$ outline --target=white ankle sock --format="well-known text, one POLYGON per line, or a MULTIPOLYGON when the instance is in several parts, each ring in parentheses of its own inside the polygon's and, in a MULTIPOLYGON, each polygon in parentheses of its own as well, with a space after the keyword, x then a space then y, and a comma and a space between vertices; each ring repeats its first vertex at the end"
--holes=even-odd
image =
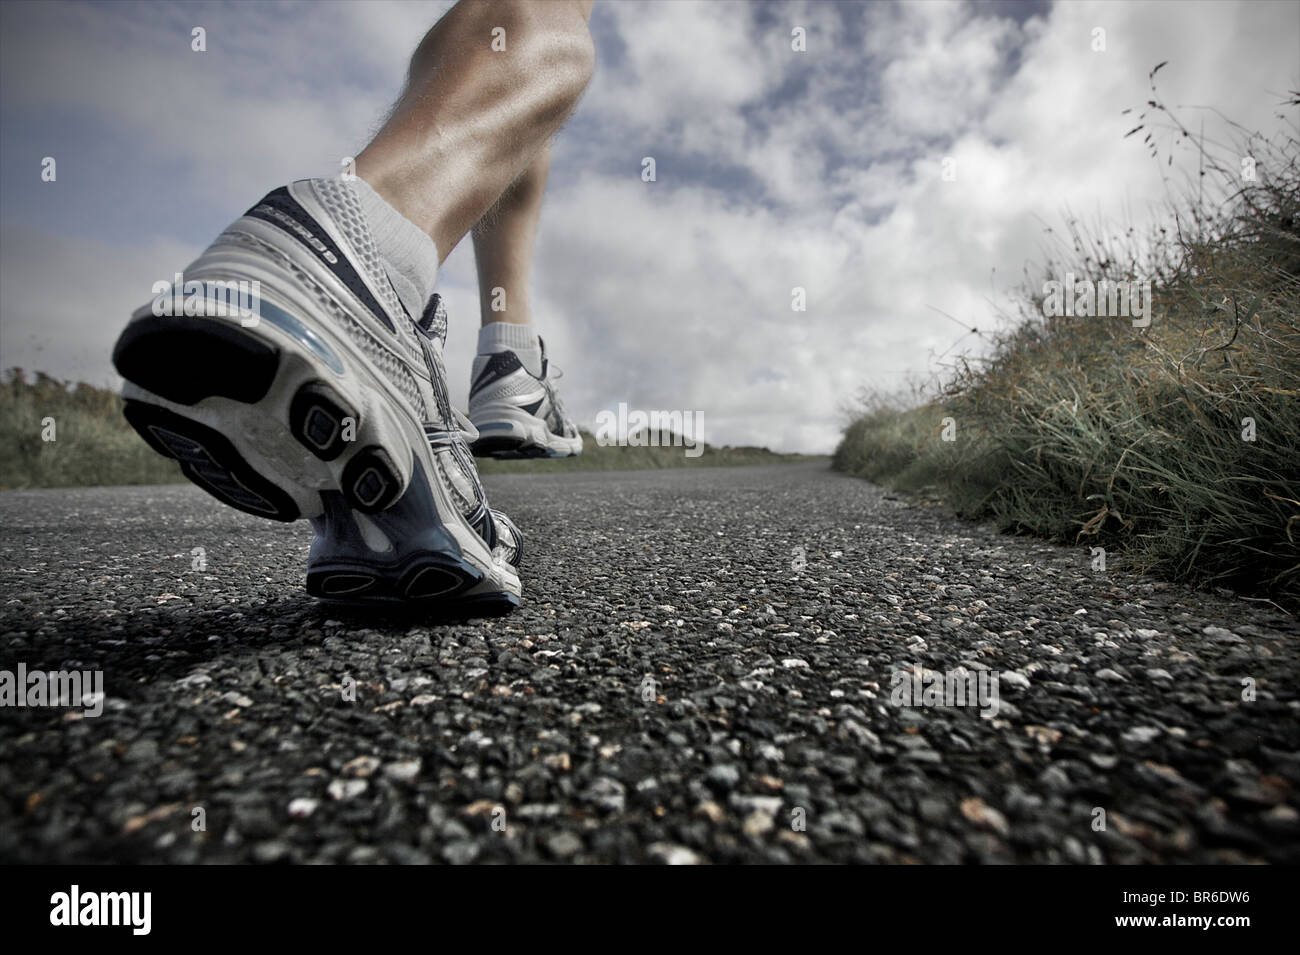
POLYGON ((542 354, 540 342, 532 326, 499 321, 491 322, 480 329, 478 339, 478 354, 488 354, 508 350, 516 353, 526 369, 535 377, 540 377, 542 373, 542 354))
POLYGON ((438 265, 438 253, 435 243, 426 233, 399 212, 361 178, 351 180, 393 287, 402 303, 412 318, 418 321, 436 285, 438 265))

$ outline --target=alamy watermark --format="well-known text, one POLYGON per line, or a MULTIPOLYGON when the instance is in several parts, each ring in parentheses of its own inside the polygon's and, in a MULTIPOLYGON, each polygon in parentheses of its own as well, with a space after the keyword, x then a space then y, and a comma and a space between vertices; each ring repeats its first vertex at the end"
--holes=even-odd
POLYGON ((979 707, 981 718, 995 718, 1000 708, 999 674, 995 671, 960 668, 944 672, 912 668, 892 671, 890 704, 900 707, 947 707, 964 706, 979 707))
POLYGON ((103 675, 102 670, 72 671, 60 670, 56 671, 28 670, 24 663, 19 663, 16 670, 0 670, 0 707, 67 707, 83 706, 85 717, 99 717, 104 710, 103 675))
POLYGON ((78 884, 72 884, 68 892, 56 892, 50 896, 51 909, 49 920, 52 926, 114 926, 129 927, 134 935, 149 935, 151 930, 152 893, 148 891, 83 891, 78 884))
POLYGON ((703 413, 698 411, 645 411, 636 409, 630 410, 625 402, 620 402, 616 412, 606 409, 597 413, 595 439, 599 446, 653 447, 666 446, 685 447, 685 457, 696 458, 704 453, 703 413))
POLYGON ((1133 327, 1144 328, 1150 325, 1152 290, 1150 281, 1142 283, 1104 279, 1099 281, 1084 279, 1076 280, 1073 273, 1067 272, 1064 281, 1050 280, 1043 285, 1043 309, 1045 317, 1120 317, 1131 318, 1133 327))
POLYGON ((259 280, 185 280, 183 274, 178 272, 171 281, 164 280, 154 283, 151 290, 154 297, 151 304, 154 317, 239 317, 242 327, 255 327, 260 320, 261 284, 259 280))

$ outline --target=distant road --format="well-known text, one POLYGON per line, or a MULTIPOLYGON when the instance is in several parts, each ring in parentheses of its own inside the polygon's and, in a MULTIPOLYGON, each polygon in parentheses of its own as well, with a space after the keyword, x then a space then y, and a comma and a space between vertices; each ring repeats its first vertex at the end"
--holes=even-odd
POLYGON ((0 708, 0 859, 7 861, 444 861, 1299 862, 1300 628, 1270 604, 1201 593, 1090 568, 1089 552, 998 535, 815 464, 490 477, 488 491, 526 532, 525 606, 510 617, 452 626, 320 607, 301 588, 310 528, 269 524, 225 508, 190 486, 0 493, 0 668, 103 670, 103 715, 80 719, 72 708, 0 708), (911 667, 998 675, 998 715, 983 719, 976 707, 893 705, 893 672, 911 667))

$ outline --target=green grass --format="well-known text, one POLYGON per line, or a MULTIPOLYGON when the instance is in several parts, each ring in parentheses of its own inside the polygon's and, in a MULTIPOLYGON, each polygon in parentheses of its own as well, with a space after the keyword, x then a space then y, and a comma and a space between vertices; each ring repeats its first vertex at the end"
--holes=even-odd
POLYGON ((122 418, 122 401, 116 393, 84 384, 71 385, 39 372, 31 382, 19 369, 9 369, 0 387, 0 489, 71 486, 174 483, 184 480, 176 463, 153 452, 122 418), (52 420, 52 441, 45 441, 52 420))
MULTIPOLYGON (((0 489, 177 483, 185 481, 176 463, 153 452, 123 420, 121 399, 116 393, 81 383, 62 382, 38 371, 32 381, 19 369, 10 369, 0 383, 0 484, 0 489)), ((706 447, 699 457, 686 457, 683 447, 600 447, 590 434, 584 434, 584 453, 579 458, 505 461, 479 459, 481 473, 545 473, 559 471, 639 469, 767 464, 808 459, 803 455, 781 454, 757 447, 706 447)))
MULTIPOLYGON (((1041 270, 1046 278, 1151 279, 1153 287, 1152 325, 1141 330, 1122 318, 1044 318, 1040 281, 1021 289, 1016 315, 982 359, 961 360, 934 391, 907 402, 864 393, 834 457, 833 466, 897 490, 937 497, 963 516, 994 520, 1003 530, 1037 535, 1070 544, 1107 547, 1109 562, 1195 584, 1222 584, 1300 607, 1300 169, 1300 145, 1293 137, 1277 145, 1253 138, 1224 150, 1221 164, 1206 146, 1206 177, 1219 176, 1221 190, 1196 185, 1148 240, 1138 243, 1131 230, 1119 235, 1090 234, 1075 221, 1041 270), (1242 182, 1239 155, 1256 156, 1258 180, 1242 182), (944 441, 944 418, 951 419, 953 441, 944 441), (1246 418, 1254 421, 1254 441, 1245 440, 1246 418)), ((1170 114, 1155 103, 1142 120, 1170 114)))

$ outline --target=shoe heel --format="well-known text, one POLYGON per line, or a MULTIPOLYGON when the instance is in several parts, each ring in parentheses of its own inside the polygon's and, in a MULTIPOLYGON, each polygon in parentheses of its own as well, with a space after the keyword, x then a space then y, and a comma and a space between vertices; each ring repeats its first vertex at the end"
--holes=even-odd
POLYGON ((271 389, 279 364, 279 352, 275 347, 236 326, 214 318, 177 316, 146 316, 129 324, 115 346, 112 358, 114 366, 123 378, 171 402, 191 406, 206 398, 218 396, 249 404, 260 402, 271 389))

